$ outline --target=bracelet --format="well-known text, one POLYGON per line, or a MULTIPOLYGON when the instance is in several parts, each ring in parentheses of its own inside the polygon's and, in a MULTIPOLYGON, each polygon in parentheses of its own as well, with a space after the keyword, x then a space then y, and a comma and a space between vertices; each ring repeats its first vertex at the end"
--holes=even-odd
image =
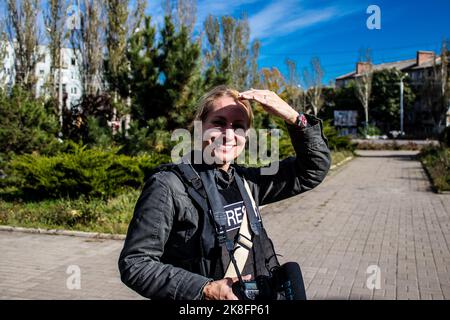
POLYGON ((306 118, 304 114, 303 113, 299 113, 299 114, 296 119, 295 124, 300 127, 303 128, 307 127, 308 123, 306 118))

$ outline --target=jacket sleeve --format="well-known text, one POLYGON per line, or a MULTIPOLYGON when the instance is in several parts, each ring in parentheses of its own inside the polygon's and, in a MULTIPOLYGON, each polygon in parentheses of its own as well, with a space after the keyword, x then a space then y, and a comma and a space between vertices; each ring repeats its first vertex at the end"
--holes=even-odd
POLYGON ((160 259, 164 252, 164 248, 172 228, 176 210, 170 188, 165 183, 160 172, 151 177, 146 184, 136 205, 133 217, 129 227, 123 249, 120 255, 118 263, 122 281, 129 287, 146 298, 157 299, 193 300, 202 298, 203 287, 207 284, 210 279, 177 267, 162 263, 160 259))
POLYGON ((296 155, 295 157, 289 157, 276 163, 278 170, 273 174, 266 174, 259 168, 253 168, 249 170, 247 179, 254 183, 254 188, 253 192, 255 197, 259 201, 259 205, 267 204, 282 200, 312 189, 321 183, 328 172, 331 162, 331 158, 327 140, 323 134, 323 129, 321 120, 311 115, 306 115, 309 126, 304 129, 294 125, 286 124, 296 155))

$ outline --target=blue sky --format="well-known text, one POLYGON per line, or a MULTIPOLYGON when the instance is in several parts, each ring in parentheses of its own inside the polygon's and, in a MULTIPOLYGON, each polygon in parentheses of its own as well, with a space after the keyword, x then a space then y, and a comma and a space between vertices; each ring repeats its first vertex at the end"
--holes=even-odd
MULTIPOLYGON (((353 70, 361 48, 371 48, 373 61, 377 63, 415 58, 416 50, 430 50, 439 51, 442 39, 450 39, 450 0, 430 0, 424 1, 410 0, 258 0, 197 0, 197 15, 196 32, 201 32, 203 22, 209 13, 216 16, 231 15, 237 18, 246 13, 249 19, 252 39, 258 38, 262 44, 259 60, 259 67, 277 67, 286 75, 285 59, 288 58, 296 62, 300 70, 307 66, 313 56, 319 57, 325 72, 324 83, 353 70), (381 10, 381 30, 370 30, 365 26, 369 15, 365 11, 369 5, 378 5, 381 10)), ((161 26, 163 19, 162 4, 163 0, 148 0, 146 13, 153 16, 154 22, 161 26)), ((0 0, 0 11, 5 12, 4 1, 0 0)))
MULTIPOLYGON (((430 0, 426 1, 410 0, 370 0, 343 0, 339 1, 309 0, 240 0, 197 0, 197 31, 209 13, 215 15, 232 15, 238 18, 244 11, 250 20, 251 38, 258 38, 262 44, 259 61, 259 67, 278 67, 283 73, 287 73, 284 61, 288 58, 294 60, 301 69, 309 64, 310 59, 314 56, 319 56, 325 72, 324 84, 338 76, 353 70, 361 48, 371 48, 374 63, 415 58, 416 50, 440 50, 440 45, 443 38, 450 39, 450 0, 430 0), (366 26, 366 21, 370 15, 366 12, 368 5, 378 5, 381 10, 381 30, 369 30, 366 26)), ((150 0, 147 12, 153 15, 158 20, 161 13, 161 0, 150 0)))

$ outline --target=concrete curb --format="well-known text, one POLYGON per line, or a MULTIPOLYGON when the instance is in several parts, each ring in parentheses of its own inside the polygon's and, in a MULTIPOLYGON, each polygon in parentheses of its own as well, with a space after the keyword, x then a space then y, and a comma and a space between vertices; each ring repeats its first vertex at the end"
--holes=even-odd
POLYGON ((331 166, 330 169, 331 170, 332 170, 340 166, 353 159, 354 157, 355 156, 350 156, 346 158, 340 162, 336 164, 331 166))
POLYGON ((37 234, 57 235, 70 236, 81 237, 95 239, 121 240, 125 240, 125 235, 119 234, 114 234, 100 233, 90 232, 76 231, 57 229, 28 228, 11 226, 4 225, 0 225, 0 231, 19 232, 37 234))

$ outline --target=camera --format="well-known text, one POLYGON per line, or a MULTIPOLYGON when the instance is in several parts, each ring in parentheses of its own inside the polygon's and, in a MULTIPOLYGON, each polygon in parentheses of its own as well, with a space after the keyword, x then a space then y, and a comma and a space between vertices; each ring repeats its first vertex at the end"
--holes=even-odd
POLYGON ((306 300, 306 295, 302 276, 300 268, 298 264, 294 262, 288 262, 273 269, 270 276, 261 275, 256 277, 255 280, 249 281, 238 281, 233 284, 232 288, 235 295, 241 300, 306 300))

